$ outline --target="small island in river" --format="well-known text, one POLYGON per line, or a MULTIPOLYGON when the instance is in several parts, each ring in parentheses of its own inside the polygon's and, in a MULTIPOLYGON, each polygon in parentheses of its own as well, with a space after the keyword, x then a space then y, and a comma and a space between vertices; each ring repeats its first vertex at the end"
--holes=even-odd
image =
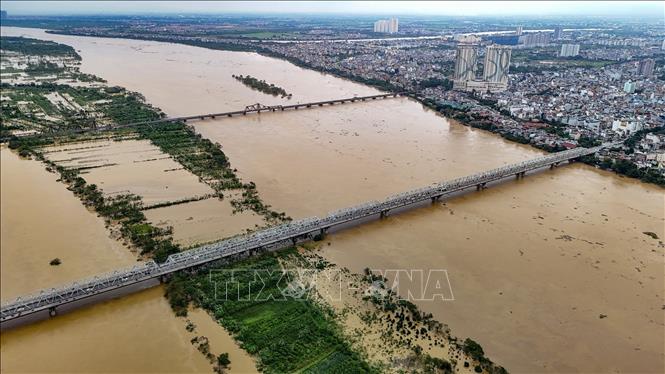
POLYGON ((241 75, 232 75, 232 77, 241 82, 245 85, 251 88, 270 95, 277 96, 285 97, 289 99, 292 97, 292 94, 288 93, 282 88, 268 83, 264 80, 260 80, 256 78, 249 75, 245 76, 241 75))

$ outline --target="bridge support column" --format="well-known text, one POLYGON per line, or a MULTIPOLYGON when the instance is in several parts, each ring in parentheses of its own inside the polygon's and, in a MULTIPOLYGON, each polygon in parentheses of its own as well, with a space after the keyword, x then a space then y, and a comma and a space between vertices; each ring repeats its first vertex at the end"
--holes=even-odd
POLYGON ((57 314, 56 307, 50 307, 49 310, 49 316, 51 317, 55 317, 57 314))
POLYGON ((388 210, 383 210, 385 211, 381 211, 380 214, 380 218, 386 218, 388 213, 388 210))
POLYGON ((298 238, 294 237, 292 239, 291 237, 292 244, 295 245, 297 244, 297 239, 298 238))
POLYGON ((516 179, 519 179, 524 177, 525 176, 525 172, 518 172, 520 173, 516 173, 516 179))
POLYGON ((486 185, 486 183, 481 183, 476 186, 477 191, 483 190, 487 188, 486 185))

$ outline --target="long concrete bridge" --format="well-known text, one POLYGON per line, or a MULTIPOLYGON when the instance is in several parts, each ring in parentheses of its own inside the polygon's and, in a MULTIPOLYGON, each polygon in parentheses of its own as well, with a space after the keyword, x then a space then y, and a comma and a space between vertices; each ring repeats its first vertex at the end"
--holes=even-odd
POLYGON ((201 120, 230 117, 239 116, 245 116, 252 113, 271 112, 277 112, 327 106, 376 100, 381 99, 393 98, 406 95, 405 93, 388 93, 383 94, 337 99, 314 102, 267 106, 259 103, 247 106, 242 110, 226 112, 216 113, 201 114, 186 116, 165 118, 151 121, 138 122, 115 126, 114 128, 132 127, 182 121, 185 122, 192 120, 201 120))
POLYGON ((162 118, 155 120, 128 123, 124 124, 100 125, 94 127, 81 129, 70 129, 66 130, 26 135, 22 136, 23 138, 44 136, 67 135, 84 133, 98 131, 107 131, 119 129, 143 126, 150 126, 176 122, 186 122, 190 121, 245 116, 251 114, 259 114, 263 112, 273 112, 294 111, 303 109, 354 103, 359 103, 377 100, 408 96, 408 94, 403 92, 390 93, 366 96, 361 96, 313 102, 300 103, 285 105, 275 105, 269 106, 258 103, 246 106, 243 110, 214 113, 208 113, 185 116, 162 118))
POLYGON ((488 183, 511 177, 522 178, 527 172, 548 167, 554 167, 566 161, 573 161, 583 156, 593 154, 609 144, 593 148, 577 148, 438 183, 391 196, 381 201, 373 201, 332 212, 323 218, 313 217, 283 224, 249 234, 235 237, 171 255, 164 263, 158 264, 153 261, 147 261, 133 267, 119 270, 58 288, 46 289, 32 295, 24 296, 2 306, 0 312, 1 328, 11 327, 24 319, 29 323, 29 317, 41 313, 42 317, 55 316, 60 309, 72 309, 77 306, 93 302, 102 295, 106 298, 120 296, 158 284, 174 272, 197 267, 217 261, 250 255, 263 251, 280 249, 312 238, 317 234, 324 234, 332 227, 373 217, 385 217, 390 211, 429 200, 433 202, 444 196, 471 188, 484 189, 488 183))

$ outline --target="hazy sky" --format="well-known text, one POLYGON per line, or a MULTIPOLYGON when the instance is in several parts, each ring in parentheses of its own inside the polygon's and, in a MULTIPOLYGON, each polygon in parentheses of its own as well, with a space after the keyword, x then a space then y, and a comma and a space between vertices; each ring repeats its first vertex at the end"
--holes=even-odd
POLYGON ((392 14, 396 15, 415 14, 459 15, 478 15, 482 16, 501 15, 643 15, 656 16, 660 14, 665 18, 665 1, 617 1, 613 2, 597 1, 444 1, 437 2, 431 1, 351 1, 347 2, 333 1, 219 1, 53 1, 36 1, 2 0, 1 8, 15 15, 80 14, 134 14, 157 13, 309 13, 366 14, 392 14))

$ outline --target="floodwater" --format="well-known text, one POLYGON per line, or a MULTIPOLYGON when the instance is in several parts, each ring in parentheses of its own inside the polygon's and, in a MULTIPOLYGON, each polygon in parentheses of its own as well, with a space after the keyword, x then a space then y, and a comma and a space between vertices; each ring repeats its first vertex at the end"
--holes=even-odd
POLYGON ((173 241, 184 247, 205 243, 229 237, 243 232, 248 229, 254 229, 265 224, 262 217, 248 210, 234 213, 233 208, 229 203, 230 197, 226 197, 221 201, 214 198, 177 205, 147 210, 143 211, 149 221, 154 225, 162 228, 173 227, 173 241))
MULTIPOLYGON (((203 373, 212 371, 212 366, 189 341, 194 335, 186 331, 184 319, 174 316, 160 286, 139 293, 86 308, 45 321, 2 333, 2 373, 36 372, 73 373, 113 372, 118 373, 203 373)), ((211 343, 211 352, 218 354, 232 349, 240 350, 231 341, 227 347, 221 347, 224 340, 217 340, 218 344, 211 343)), ((242 357, 244 352, 231 351, 233 356, 242 357)), ((214 329, 213 333, 224 333, 223 329, 214 329)))
POLYGON ((110 238, 102 219, 89 212, 65 185, 59 182, 56 174, 47 172, 41 162, 23 159, 6 147, 2 147, 0 151, 1 201, 1 286, 2 300, 6 301, 18 296, 45 288, 61 285, 122 267, 130 266, 137 260, 121 244, 110 238), (57 257, 62 260, 61 266, 51 266, 49 262, 57 257))
POLYGON ((253 229, 262 223, 262 218, 250 211, 234 212, 230 202, 234 195, 234 191, 225 191, 225 197, 222 201, 213 196, 214 190, 189 171, 147 140, 130 139, 121 141, 105 140, 88 141, 48 147, 43 149, 45 157, 59 165, 68 168, 80 168, 81 175, 90 183, 98 186, 107 197, 130 193, 141 196, 145 208, 157 204, 172 203, 189 199, 203 199, 143 211, 148 220, 158 227, 172 227, 174 241, 184 247, 212 241, 235 235, 247 229, 253 229))
MULTIPOLYGON (((3 332, 0 347, 2 373, 35 372, 183 372, 198 373, 211 371, 211 364, 188 342, 191 338, 185 329, 185 322, 173 315, 160 287, 60 316, 55 319, 3 332)), ((134 264, 137 258, 118 242, 110 237, 103 220, 87 210, 75 196, 56 180, 58 175, 46 171, 44 165, 38 161, 22 159, 6 147, 1 147, 0 152, 2 227, 1 244, 1 292, 3 301, 48 287, 61 285, 134 264), (60 266, 51 266, 48 262, 57 257, 63 261, 60 266)), ((201 335, 210 335, 212 353, 229 352, 233 364, 231 372, 253 372, 251 358, 235 344, 223 329, 215 326, 211 318, 206 319, 195 312, 201 335)))
POLYGON ((82 176, 88 183, 95 184, 108 196, 131 193, 142 197, 145 206, 153 204, 169 202, 211 194, 215 191, 204 183, 199 182, 198 177, 186 170, 177 162, 147 140, 126 140, 122 141, 103 140, 68 144, 45 148, 45 157, 61 166, 69 168, 81 168, 82 176))
MULTIPOLYGON (((651 231, 665 238, 663 189, 603 172, 581 165, 569 165, 481 191, 329 236, 324 252, 334 262, 358 272, 364 268, 447 269, 456 301, 442 303, 418 302, 424 311, 450 326, 453 334, 478 340, 489 357, 512 372, 663 372, 665 342, 663 336, 663 245, 643 233, 651 231)), ((297 218, 325 212, 439 181, 538 156, 540 152, 449 121, 404 98, 374 102, 199 122, 195 129, 213 141, 219 142, 244 181, 254 181, 266 203, 297 218)), ((293 95, 291 103, 377 93, 373 89, 254 54, 225 52, 154 42, 48 35, 39 30, 2 29, 9 32, 68 43, 82 52, 83 70, 144 94, 148 101, 171 115, 180 115, 238 109, 258 101, 268 105, 287 101, 250 90, 229 77, 233 74, 249 74, 284 88, 293 95)))

